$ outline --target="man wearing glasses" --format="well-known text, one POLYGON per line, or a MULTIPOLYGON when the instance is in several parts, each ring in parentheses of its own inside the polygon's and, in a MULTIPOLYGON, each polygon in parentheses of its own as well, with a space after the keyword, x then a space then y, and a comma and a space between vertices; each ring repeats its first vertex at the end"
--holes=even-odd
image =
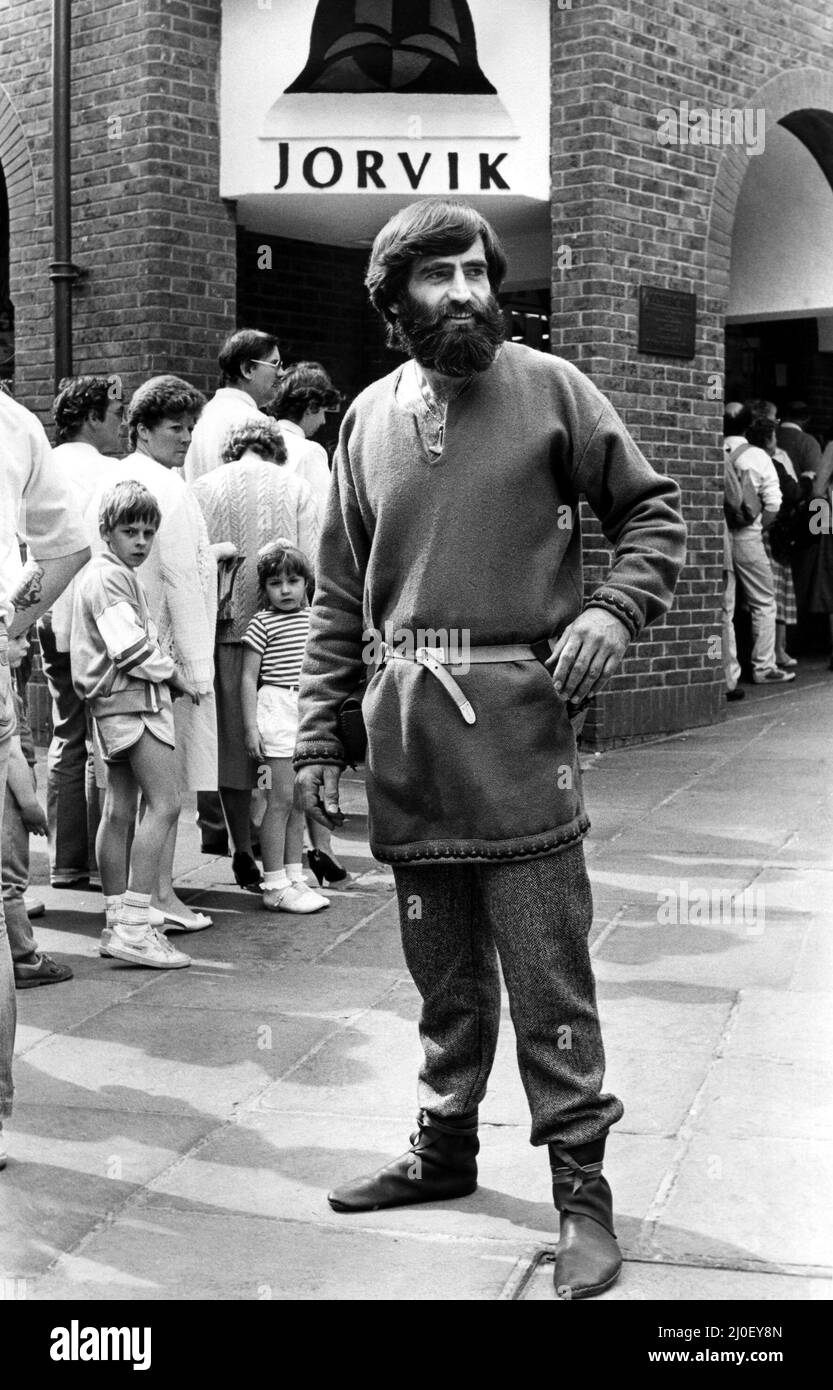
POLYGON ((260 414, 274 400, 283 372, 278 342, 274 336, 258 330, 242 329, 228 337, 221 348, 218 360, 223 383, 205 407, 195 427, 184 466, 184 478, 190 483, 221 464, 221 452, 229 430, 260 414))
MULTIPOLYGON (((284 373, 277 338, 260 330, 242 329, 230 335, 223 344, 218 359, 223 384, 205 406, 195 426, 183 470, 186 481, 190 484, 221 465, 223 447, 230 430, 253 419, 262 419, 264 410, 274 399, 284 373)), ((227 828, 218 792, 199 792, 198 797, 198 822, 201 832, 201 849, 204 854, 228 854, 227 828)))

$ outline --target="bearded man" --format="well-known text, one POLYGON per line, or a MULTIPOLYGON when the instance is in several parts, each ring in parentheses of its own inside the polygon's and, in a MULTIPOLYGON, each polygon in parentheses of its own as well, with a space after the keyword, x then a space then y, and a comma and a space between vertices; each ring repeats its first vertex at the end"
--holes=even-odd
POLYGON ((367 785, 372 853, 394 867, 405 959, 422 997, 418 1127, 409 1151, 386 1167, 329 1193, 335 1211, 353 1212, 461 1197, 476 1189, 477 1122, 495 1052, 500 1010, 499 957, 506 982, 535 1146, 548 1145, 560 1231, 554 1282, 561 1298, 589 1297, 611 1286, 621 1269, 609 1187, 601 1172, 606 1133, 624 1112, 620 1100, 602 1091, 604 1058, 588 944, 593 909, 581 842, 588 829, 571 715, 618 669, 629 642, 668 607, 683 558, 685 533, 676 484, 652 470, 603 395, 569 362, 503 340, 503 320, 495 297, 507 266, 491 226, 467 204, 431 199, 403 209, 382 229, 373 247, 366 283, 394 344, 408 351, 410 361, 360 394, 344 419, 318 557, 317 588, 302 679, 296 765, 303 805, 330 827, 341 823, 337 783, 346 761, 338 723, 340 705, 359 683, 363 648, 380 654, 363 702, 368 735, 367 785), (608 577, 583 600, 578 500, 584 494, 615 551, 608 577), (366 642, 367 632, 453 635, 445 644, 366 642))

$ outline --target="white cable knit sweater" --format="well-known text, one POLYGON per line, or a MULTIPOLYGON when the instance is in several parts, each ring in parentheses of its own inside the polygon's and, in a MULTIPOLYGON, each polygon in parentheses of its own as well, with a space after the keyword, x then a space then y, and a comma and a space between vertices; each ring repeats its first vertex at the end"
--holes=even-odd
POLYGON ((223 644, 241 642, 248 624, 258 608, 257 552, 265 545, 282 537, 299 547, 314 565, 317 548, 319 529, 318 510, 309 483, 284 466, 264 459, 248 450, 237 462, 220 466, 197 480, 192 489, 202 509, 211 542, 233 541, 244 560, 236 576, 232 599, 232 621, 219 624, 216 639, 223 644))

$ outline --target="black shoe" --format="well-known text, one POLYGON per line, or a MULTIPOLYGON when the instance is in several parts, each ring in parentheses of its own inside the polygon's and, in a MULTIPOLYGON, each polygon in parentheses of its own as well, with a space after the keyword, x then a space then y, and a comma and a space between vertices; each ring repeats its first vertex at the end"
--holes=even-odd
POLYGON ((263 886, 261 871, 255 860, 248 852, 235 852, 232 859, 232 869, 236 882, 241 888, 254 893, 261 893, 263 886))
POLYGON ((601 1172, 605 1140, 601 1140, 569 1148, 553 1142, 549 1146, 554 1202, 560 1214, 560 1232, 555 1261, 554 1280, 556 1294, 560 1299, 571 1300, 591 1297, 605 1291, 616 1282, 623 1264, 613 1227, 612 1193, 601 1172))
POLYGON ((730 702, 744 700, 746 692, 739 687, 735 687, 734 689, 726 691, 726 700, 730 702))
POLYGON ((457 1119, 441 1120, 424 1111, 417 1118, 418 1129, 410 1138, 411 1147, 408 1152, 373 1174, 359 1178, 329 1193, 328 1200, 333 1210, 341 1213, 364 1212, 419 1203, 443 1201, 468 1195, 475 1191, 477 1184, 476 1156, 479 1149, 477 1134, 477 1110, 457 1119))
POLYGON ((25 989, 64 982, 74 978, 73 971, 67 966, 61 965, 46 954, 42 953, 36 965, 16 965, 14 973, 14 981, 16 990, 25 989))
POLYGON ((323 850, 308 849, 306 853, 307 863, 315 876, 320 886, 331 886, 350 879, 350 875, 346 869, 337 865, 335 861, 323 850))

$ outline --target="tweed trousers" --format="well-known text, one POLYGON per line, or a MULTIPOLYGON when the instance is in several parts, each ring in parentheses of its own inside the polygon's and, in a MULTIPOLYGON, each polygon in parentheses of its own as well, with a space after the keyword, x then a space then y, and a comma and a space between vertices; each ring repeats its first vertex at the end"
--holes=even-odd
POLYGON ((482 1103, 495 1054, 501 1010, 500 965, 506 985, 517 1044, 518 1065, 532 1115, 531 1144, 557 1142, 569 1147, 600 1139, 624 1112, 617 1097, 602 1092, 605 1061, 588 944, 593 902, 581 843, 553 854, 521 861, 441 865, 393 866, 405 959, 422 998, 420 1034, 424 1055, 418 1083, 418 1106, 439 1117, 459 1117, 482 1103))

